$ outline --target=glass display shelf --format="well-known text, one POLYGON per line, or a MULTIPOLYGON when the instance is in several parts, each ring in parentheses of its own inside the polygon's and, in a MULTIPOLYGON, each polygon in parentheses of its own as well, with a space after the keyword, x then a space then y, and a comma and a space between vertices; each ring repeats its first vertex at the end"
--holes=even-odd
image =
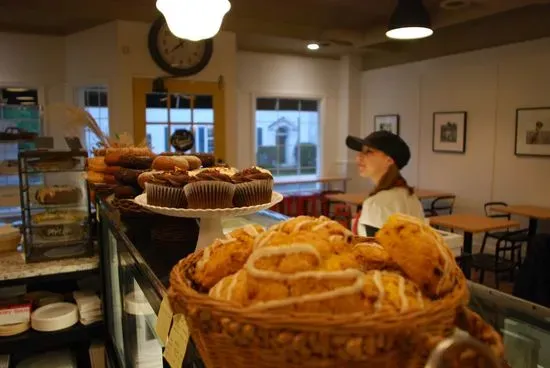
MULTIPOLYGON (((110 206, 107 201, 100 199, 96 205, 99 211, 101 244, 103 250, 102 265, 104 271, 106 286, 106 319, 107 329, 124 367, 134 367, 134 360, 149 359, 158 362, 159 367, 163 366, 161 353, 162 345, 155 335, 154 328, 161 301, 166 294, 171 268, 182 258, 193 251, 196 243, 198 226, 193 220, 185 223, 187 238, 178 238, 177 242, 161 242, 152 240, 152 235, 155 231, 155 221, 134 219, 121 219, 120 214, 110 206), (135 315, 128 315, 127 308, 128 298, 142 301, 143 314, 135 315), (140 348, 145 350, 144 356, 136 355, 140 348)), ((506 357, 512 367, 527 368, 550 368, 550 350, 545 348, 550 347, 550 309, 529 302, 470 281, 471 300, 470 307, 503 334, 506 348, 506 357)), ((272 211, 263 211, 252 215, 222 219, 224 234, 247 224, 257 224, 268 227, 288 218, 272 211)), ((191 341, 185 356, 183 368, 198 368, 203 366, 199 355, 191 341)))

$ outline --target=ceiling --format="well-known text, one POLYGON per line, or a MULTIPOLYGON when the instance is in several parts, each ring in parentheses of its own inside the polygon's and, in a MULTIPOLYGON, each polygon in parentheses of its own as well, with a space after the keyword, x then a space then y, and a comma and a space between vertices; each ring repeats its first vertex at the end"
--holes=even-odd
MULTIPOLYGON (((398 0, 231 0, 232 7, 224 22, 223 29, 236 32, 239 48, 244 50, 304 54, 320 57, 337 57, 344 54, 359 54, 364 56, 366 68, 376 67, 506 43, 550 35, 550 27, 543 26, 541 14, 550 14, 550 0, 463 0, 468 6, 455 10, 444 9, 441 5, 442 0, 423 0, 431 15, 436 35, 425 40, 413 42, 388 41, 384 35, 387 22, 398 0), (324 46, 314 54, 304 47, 310 40, 319 42, 324 46), (503 30, 497 32, 495 27, 499 27, 503 30)), ((158 15, 153 0, 0 0, 0 31, 58 35, 66 35, 117 19, 152 22, 158 15)))

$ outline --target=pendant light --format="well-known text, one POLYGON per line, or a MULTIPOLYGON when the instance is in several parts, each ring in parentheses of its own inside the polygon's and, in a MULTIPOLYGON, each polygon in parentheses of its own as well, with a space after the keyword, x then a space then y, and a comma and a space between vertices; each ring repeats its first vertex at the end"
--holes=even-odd
POLYGON ((408 40, 424 38, 432 35, 431 22, 430 15, 424 5, 422 0, 398 0, 398 4, 390 18, 388 29, 386 36, 393 39, 408 40))
POLYGON ((169 29, 176 37, 193 41, 198 41, 214 37, 219 32, 225 14, 230 10, 232 4, 227 0, 157 0, 156 5, 157 9, 164 15, 169 29))

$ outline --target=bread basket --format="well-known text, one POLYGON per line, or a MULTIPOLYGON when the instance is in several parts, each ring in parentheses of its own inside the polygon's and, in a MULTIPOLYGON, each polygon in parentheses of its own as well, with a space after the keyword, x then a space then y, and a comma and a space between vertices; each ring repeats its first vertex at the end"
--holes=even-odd
POLYGON ((378 313, 374 315, 360 314, 337 315, 303 314, 282 314, 265 311, 250 311, 210 297, 195 290, 189 276, 198 260, 202 257, 202 251, 197 251, 179 262, 171 272, 169 295, 174 312, 185 314, 191 335, 207 367, 214 368, 257 368, 378 367, 424 367, 431 349, 441 340, 451 335, 457 326, 457 317, 463 316, 469 296, 466 280, 462 277, 452 292, 423 310, 394 314, 378 313))

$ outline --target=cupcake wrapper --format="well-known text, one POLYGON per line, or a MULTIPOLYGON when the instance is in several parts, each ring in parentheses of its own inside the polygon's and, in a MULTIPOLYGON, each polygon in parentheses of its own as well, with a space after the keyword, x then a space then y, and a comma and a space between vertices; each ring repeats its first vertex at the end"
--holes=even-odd
POLYGON ((258 180, 250 182, 242 183, 237 184, 234 197, 234 203, 235 207, 244 207, 258 205, 268 203, 271 201, 274 183, 273 180, 258 180))
POLYGON ((194 209, 205 209, 228 208, 233 207, 233 198, 235 190, 234 184, 220 181, 201 181, 199 182, 191 183, 185 186, 185 192, 188 202, 188 207, 194 209))
POLYGON ((184 189, 183 187, 170 187, 156 184, 146 183, 145 188, 146 193, 147 197, 147 203, 151 205, 163 207, 178 208, 187 208, 187 201, 184 189))

